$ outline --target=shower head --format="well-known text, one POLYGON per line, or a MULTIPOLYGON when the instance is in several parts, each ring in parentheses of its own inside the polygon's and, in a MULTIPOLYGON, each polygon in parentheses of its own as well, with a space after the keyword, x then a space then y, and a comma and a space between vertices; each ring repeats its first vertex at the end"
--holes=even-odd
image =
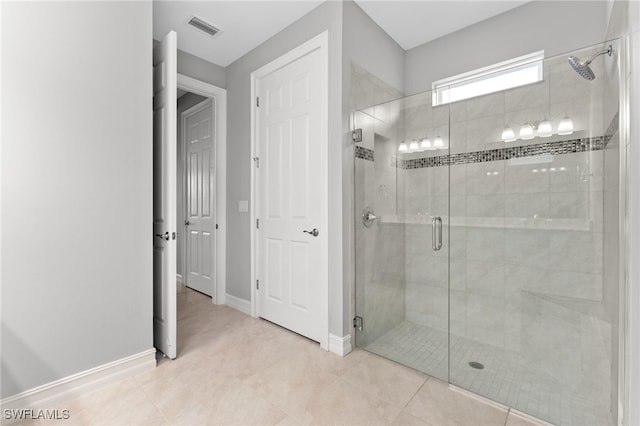
POLYGON ((612 47, 610 44, 607 49, 603 51, 599 52, 593 56, 588 60, 586 62, 582 62, 578 57, 574 56, 569 56, 568 61, 571 66, 579 75, 587 80, 591 80, 595 79, 595 74, 588 65, 597 57, 605 53, 611 56, 612 52, 612 47))

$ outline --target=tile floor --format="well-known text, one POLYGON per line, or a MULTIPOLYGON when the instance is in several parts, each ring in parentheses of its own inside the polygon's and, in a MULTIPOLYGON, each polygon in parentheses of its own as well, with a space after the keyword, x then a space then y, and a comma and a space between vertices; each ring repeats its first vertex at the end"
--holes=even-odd
POLYGON ((598 403, 593 397, 593 390, 574 388, 553 377, 535 365, 529 365, 521 354, 474 341, 454 334, 448 336, 446 332, 405 321, 365 347, 368 350, 444 380, 450 377, 451 383, 475 393, 506 404, 552 423, 570 426, 613 424, 608 407, 598 403), (467 363, 472 360, 480 362, 485 366, 483 370, 472 369, 467 363), (449 343, 452 349, 449 355, 449 343))
POLYGON ((209 298, 189 289, 183 289, 178 295, 178 358, 174 360, 161 359, 155 370, 127 379, 50 408, 70 409, 70 419, 48 421, 54 425, 215 425, 267 425, 271 424, 290 425, 306 424, 323 425, 415 425, 532 426, 539 424, 506 408, 491 404, 449 387, 445 382, 359 349, 342 358, 320 349, 318 344, 266 321, 249 317, 226 306, 213 306, 209 298))

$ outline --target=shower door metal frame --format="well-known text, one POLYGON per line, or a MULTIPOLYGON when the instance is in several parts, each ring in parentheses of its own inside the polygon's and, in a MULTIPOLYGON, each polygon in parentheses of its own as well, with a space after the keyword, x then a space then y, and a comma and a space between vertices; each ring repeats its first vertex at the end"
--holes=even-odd
POLYGON ((619 192, 618 196, 619 234, 619 288, 618 311, 618 379, 617 424, 622 425, 629 424, 630 390, 628 376, 628 369, 630 362, 630 347, 628 343, 630 338, 630 309, 627 296, 630 290, 629 273, 629 266, 633 262, 630 258, 631 249, 629 241, 626 236, 629 229, 630 220, 628 200, 629 194, 629 172, 630 166, 627 146, 630 140, 630 105, 629 86, 626 78, 629 70, 630 46, 629 35, 619 38, 618 60, 619 86, 619 122, 618 126, 619 138, 619 192))

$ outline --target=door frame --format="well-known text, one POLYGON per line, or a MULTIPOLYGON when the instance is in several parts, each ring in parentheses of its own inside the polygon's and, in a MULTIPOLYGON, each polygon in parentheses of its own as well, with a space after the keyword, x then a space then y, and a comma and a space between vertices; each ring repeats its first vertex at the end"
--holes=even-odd
POLYGON ((322 149, 320 158, 322 175, 321 177, 322 187, 320 196, 324 207, 323 217, 319 226, 326 233, 327 237, 323 239, 320 259, 322 275, 320 280, 322 287, 321 292, 320 310, 322 314, 320 346, 325 350, 329 350, 329 316, 328 295, 329 291, 328 274, 328 239, 330 234, 328 230, 328 150, 329 146, 328 135, 328 30, 316 36, 265 65, 252 72, 250 77, 251 89, 250 103, 251 119, 251 156, 248 160, 251 172, 251 199, 252 207, 250 211, 251 261, 251 316, 258 317, 256 286, 256 281, 259 274, 258 266, 259 252, 258 235, 259 231, 256 227, 256 221, 259 217, 260 206, 259 201, 259 189, 260 185, 259 176, 256 172, 255 158, 260 156, 258 140, 258 118, 256 101, 258 92, 258 82, 264 77, 315 50, 319 49, 321 65, 320 70, 320 115, 320 143, 324 145, 322 149))
MULTIPOLYGON (((216 204, 216 222, 217 228, 214 236, 216 252, 214 262, 215 274, 213 278, 214 284, 212 295, 212 303, 218 305, 225 304, 226 284, 226 166, 227 136, 226 132, 227 118, 227 91, 223 88, 177 73, 177 88, 182 89, 208 98, 208 99, 183 112, 181 118, 186 121, 186 114, 200 107, 207 101, 212 101, 214 106, 214 122, 216 137, 214 147, 216 159, 216 186, 215 190, 216 204)), ((183 161, 183 174, 185 171, 184 167, 185 155, 184 133, 185 129, 183 125, 180 143, 181 155, 181 161, 183 161)), ((182 242, 183 260, 186 253, 186 236, 182 242)), ((184 198, 187 194, 183 191, 182 207, 184 207, 184 198)))

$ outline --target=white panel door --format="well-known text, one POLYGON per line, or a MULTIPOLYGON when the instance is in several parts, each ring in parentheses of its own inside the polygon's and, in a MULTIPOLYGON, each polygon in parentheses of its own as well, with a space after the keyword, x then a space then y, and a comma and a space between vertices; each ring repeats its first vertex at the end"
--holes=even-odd
POLYGON ((208 99, 202 107, 186 117, 185 131, 186 141, 186 186, 187 212, 186 216, 187 248, 186 266, 187 270, 187 286, 212 297, 214 291, 215 227, 215 217, 216 207, 215 203, 216 173, 215 166, 216 162, 215 153, 215 124, 213 120, 213 106, 212 101, 208 99))
POLYGON ((176 192, 176 159, 177 143, 176 139, 177 101, 176 97, 177 83, 177 34, 172 30, 153 51, 154 79, 154 97, 153 101, 154 117, 153 173, 154 187, 153 216, 154 214, 153 239, 154 254, 153 258, 154 304, 153 322, 154 334, 154 346, 170 358, 176 358, 177 301, 176 288, 176 211, 177 207, 176 192))
POLYGON ((321 162, 321 128, 321 84, 320 80, 321 50, 317 49, 256 81, 259 104, 257 111, 257 144, 259 155, 258 181, 259 219, 257 260, 259 285, 257 296, 259 316, 317 341, 322 341, 323 317, 321 311, 323 296, 321 292, 327 290, 322 281, 322 249, 327 229, 321 229, 324 218, 323 192, 321 162))

